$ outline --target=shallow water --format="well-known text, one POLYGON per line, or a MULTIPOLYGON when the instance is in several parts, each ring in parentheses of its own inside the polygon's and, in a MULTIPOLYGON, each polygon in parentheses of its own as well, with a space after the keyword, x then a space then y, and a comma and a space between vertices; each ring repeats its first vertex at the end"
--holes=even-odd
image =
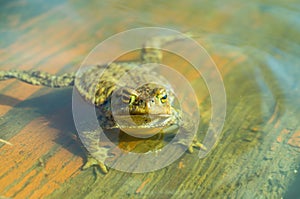
MULTIPOLYGON (((178 31, 191 31, 200 34, 196 39, 208 52, 216 64, 224 81, 227 99, 227 115, 220 140, 211 153, 200 161, 196 156, 186 155, 169 167, 149 174, 128 174, 115 171, 97 180, 93 178, 93 172, 89 171, 78 174, 74 165, 74 173, 56 174, 52 176, 61 175, 64 180, 50 179, 46 177, 39 185, 36 175, 18 174, 18 169, 14 168, 0 174, 0 182, 6 184, 0 190, 0 195, 19 198, 26 197, 86 197, 91 198, 104 196, 133 198, 146 197, 155 198, 180 197, 233 198, 299 198, 300 126, 299 120, 300 74, 300 4, 296 1, 252 1, 247 3, 239 1, 183 1, 175 3, 171 1, 93 1, 85 3, 74 0, 70 1, 54 1, 47 3, 38 0, 30 1, 1 2, 0 15, 0 65, 2 70, 13 69, 37 69, 50 72, 75 71, 92 48, 100 42, 112 35, 133 28, 152 26, 174 29, 178 31), (9 184, 5 176, 17 179, 9 184), (52 187, 50 193, 44 190, 46 185, 52 187), (38 191, 34 193, 34 186, 38 191)), ((44 117, 47 121, 53 119, 49 127, 42 130, 57 129, 61 133, 75 130, 71 122, 56 118, 55 113, 70 108, 69 98, 62 91, 56 92, 49 89, 32 88, 10 80, 8 83, 0 82, 1 138, 12 142, 26 125, 37 117, 44 117)), ((210 100, 202 80, 191 72, 186 63, 182 63, 167 53, 163 63, 174 67, 191 79, 191 83, 196 89, 200 104, 201 117, 200 132, 207 130, 211 113, 210 100)), ((2 145, 1 159, 6 163, 8 156, 19 151, 2 145)), ((72 158, 78 157, 82 152, 71 144, 72 158)), ((33 162, 44 155, 47 160, 55 150, 49 149, 45 154, 35 156, 33 162)), ((64 141, 69 142, 67 137, 61 135, 56 147, 65 146, 64 141)), ((113 46, 106 52, 108 56, 117 51, 119 47, 113 46)), ((19 160, 19 166, 27 164, 25 160, 19 160)), ((135 55, 128 55, 123 58, 129 60, 135 55)), ((80 160, 76 159, 78 168, 80 160)), ((51 167, 46 171, 51 173, 51 167)))

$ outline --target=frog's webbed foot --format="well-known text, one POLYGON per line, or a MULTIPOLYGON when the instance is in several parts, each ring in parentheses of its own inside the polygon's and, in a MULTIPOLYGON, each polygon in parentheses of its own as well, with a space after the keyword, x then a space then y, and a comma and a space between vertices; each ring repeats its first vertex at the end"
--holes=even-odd
POLYGON ((201 150, 207 150, 207 148, 195 138, 194 138, 192 142, 193 143, 188 143, 188 139, 181 139, 175 142, 175 144, 178 144, 188 148, 188 152, 193 153, 194 149, 195 148, 201 150))
POLYGON ((87 160, 87 162, 83 165, 82 169, 85 170, 91 167, 95 166, 99 166, 99 167, 102 173, 103 172, 104 174, 108 173, 108 170, 105 164, 102 162, 93 157, 94 156, 88 155, 87 160))
POLYGON ((92 131, 82 131, 81 134, 81 140, 85 147, 87 155, 87 162, 83 165, 82 169, 84 170, 90 168, 90 167, 99 166, 100 170, 105 174, 109 171, 104 163, 107 159, 112 157, 113 156, 110 152, 112 146, 106 145, 100 142, 100 134, 101 134, 98 130, 94 130, 92 131))
POLYGON ((205 146, 196 139, 195 138, 189 147, 188 146, 188 151, 191 153, 193 153, 194 150, 192 149, 196 148, 200 150, 201 149, 206 151, 207 149, 205 146))
POLYGON ((105 174, 108 173, 108 167, 104 164, 105 160, 114 156, 110 152, 109 154, 110 148, 97 146, 95 149, 91 148, 88 149, 91 151, 87 152, 87 159, 86 163, 82 166, 82 169, 85 170, 91 167, 99 167, 101 172, 105 174))

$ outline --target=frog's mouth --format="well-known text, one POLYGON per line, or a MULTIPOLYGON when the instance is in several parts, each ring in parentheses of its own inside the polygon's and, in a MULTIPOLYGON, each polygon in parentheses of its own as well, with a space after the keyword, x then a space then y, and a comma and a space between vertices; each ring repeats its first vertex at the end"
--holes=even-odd
POLYGON ((163 132, 163 130, 171 125, 172 125, 172 119, 171 115, 167 114, 154 114, 150 115, 148 114, 144 114, 142 115, 115 115, 114 117, 116 124, 116 128, 118 128, 130 135, 135 137, 146 138, 150 137, 158 133, 163 132))

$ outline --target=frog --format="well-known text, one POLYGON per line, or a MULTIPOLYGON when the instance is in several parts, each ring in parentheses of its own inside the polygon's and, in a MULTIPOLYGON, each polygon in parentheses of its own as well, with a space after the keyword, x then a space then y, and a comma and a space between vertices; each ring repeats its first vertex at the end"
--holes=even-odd
MULTIPOLYGON (((175 143, 186 147, 191 154, 195 148, 202 150, 206 150, 205 146, 197 140, 196 136, 192 133, 188 122, 183 122, 182 118, 184 113, 173 105, 175 96, 170 90, 163 85, 152 82, 141 74, 137 77, 132 75, 131 82, 136 80, 143 81, 144 77, 146 83, 135 88, 125 85, 118 85, 119 80, 125 74, 131 70, 139 67, 143 64, 154 63, 161 63, 163 56, 161 46, 184 38, 180 35, 167 35, 154 37, 145 42, 141 49, 139 60, 127 61, 116 61, 109 63, 90 66, 85 69, 77 73, 73 72, 56 75, 41 71, 33 70, 14 70, 0 71, 0 81, 3 80, 14 78, 29 84, 54 88, 70 87, 74 87, 84 101, 94 106, 96 110, 99 124, 104 130, 117 129, 127 132, 134 136, 139 136, 150 137, 158 133, 169 133, 176 132, 176 129, 181 128, 185 133, 187 138, 193 135, 192 142, 188 142, 187 139, 181 139, 175 142, 175 143), (112 109, 112 104, 120 108, 115 110, 114 115, 112 109)), ((83 170, 93 167, 98 167, 102 173, 107 174, 109 169, 98 157, 105 159, 111 157, 108 149, 99 146, 99 132, 91 130, 81 134, 81 140, 90 146, 87 155, 87 160, 82 167, 83 170)), ((191 33, 186 33, 185 36, 192 37, 191 33)))

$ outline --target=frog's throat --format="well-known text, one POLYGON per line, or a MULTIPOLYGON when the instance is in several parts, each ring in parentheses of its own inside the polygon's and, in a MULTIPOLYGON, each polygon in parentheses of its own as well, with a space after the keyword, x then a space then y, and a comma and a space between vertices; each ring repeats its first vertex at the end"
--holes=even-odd
POLYGON ((171 115, 165 114, 161 114, 159 115, 120 115, 114 116, 115 121, 116 125, 115 128, 118 128, 126 133, 131 135, 137 137, 145 138, 150 137, 158 133, 163 133, 164 129, 174 124, 173 118, 171 115))

